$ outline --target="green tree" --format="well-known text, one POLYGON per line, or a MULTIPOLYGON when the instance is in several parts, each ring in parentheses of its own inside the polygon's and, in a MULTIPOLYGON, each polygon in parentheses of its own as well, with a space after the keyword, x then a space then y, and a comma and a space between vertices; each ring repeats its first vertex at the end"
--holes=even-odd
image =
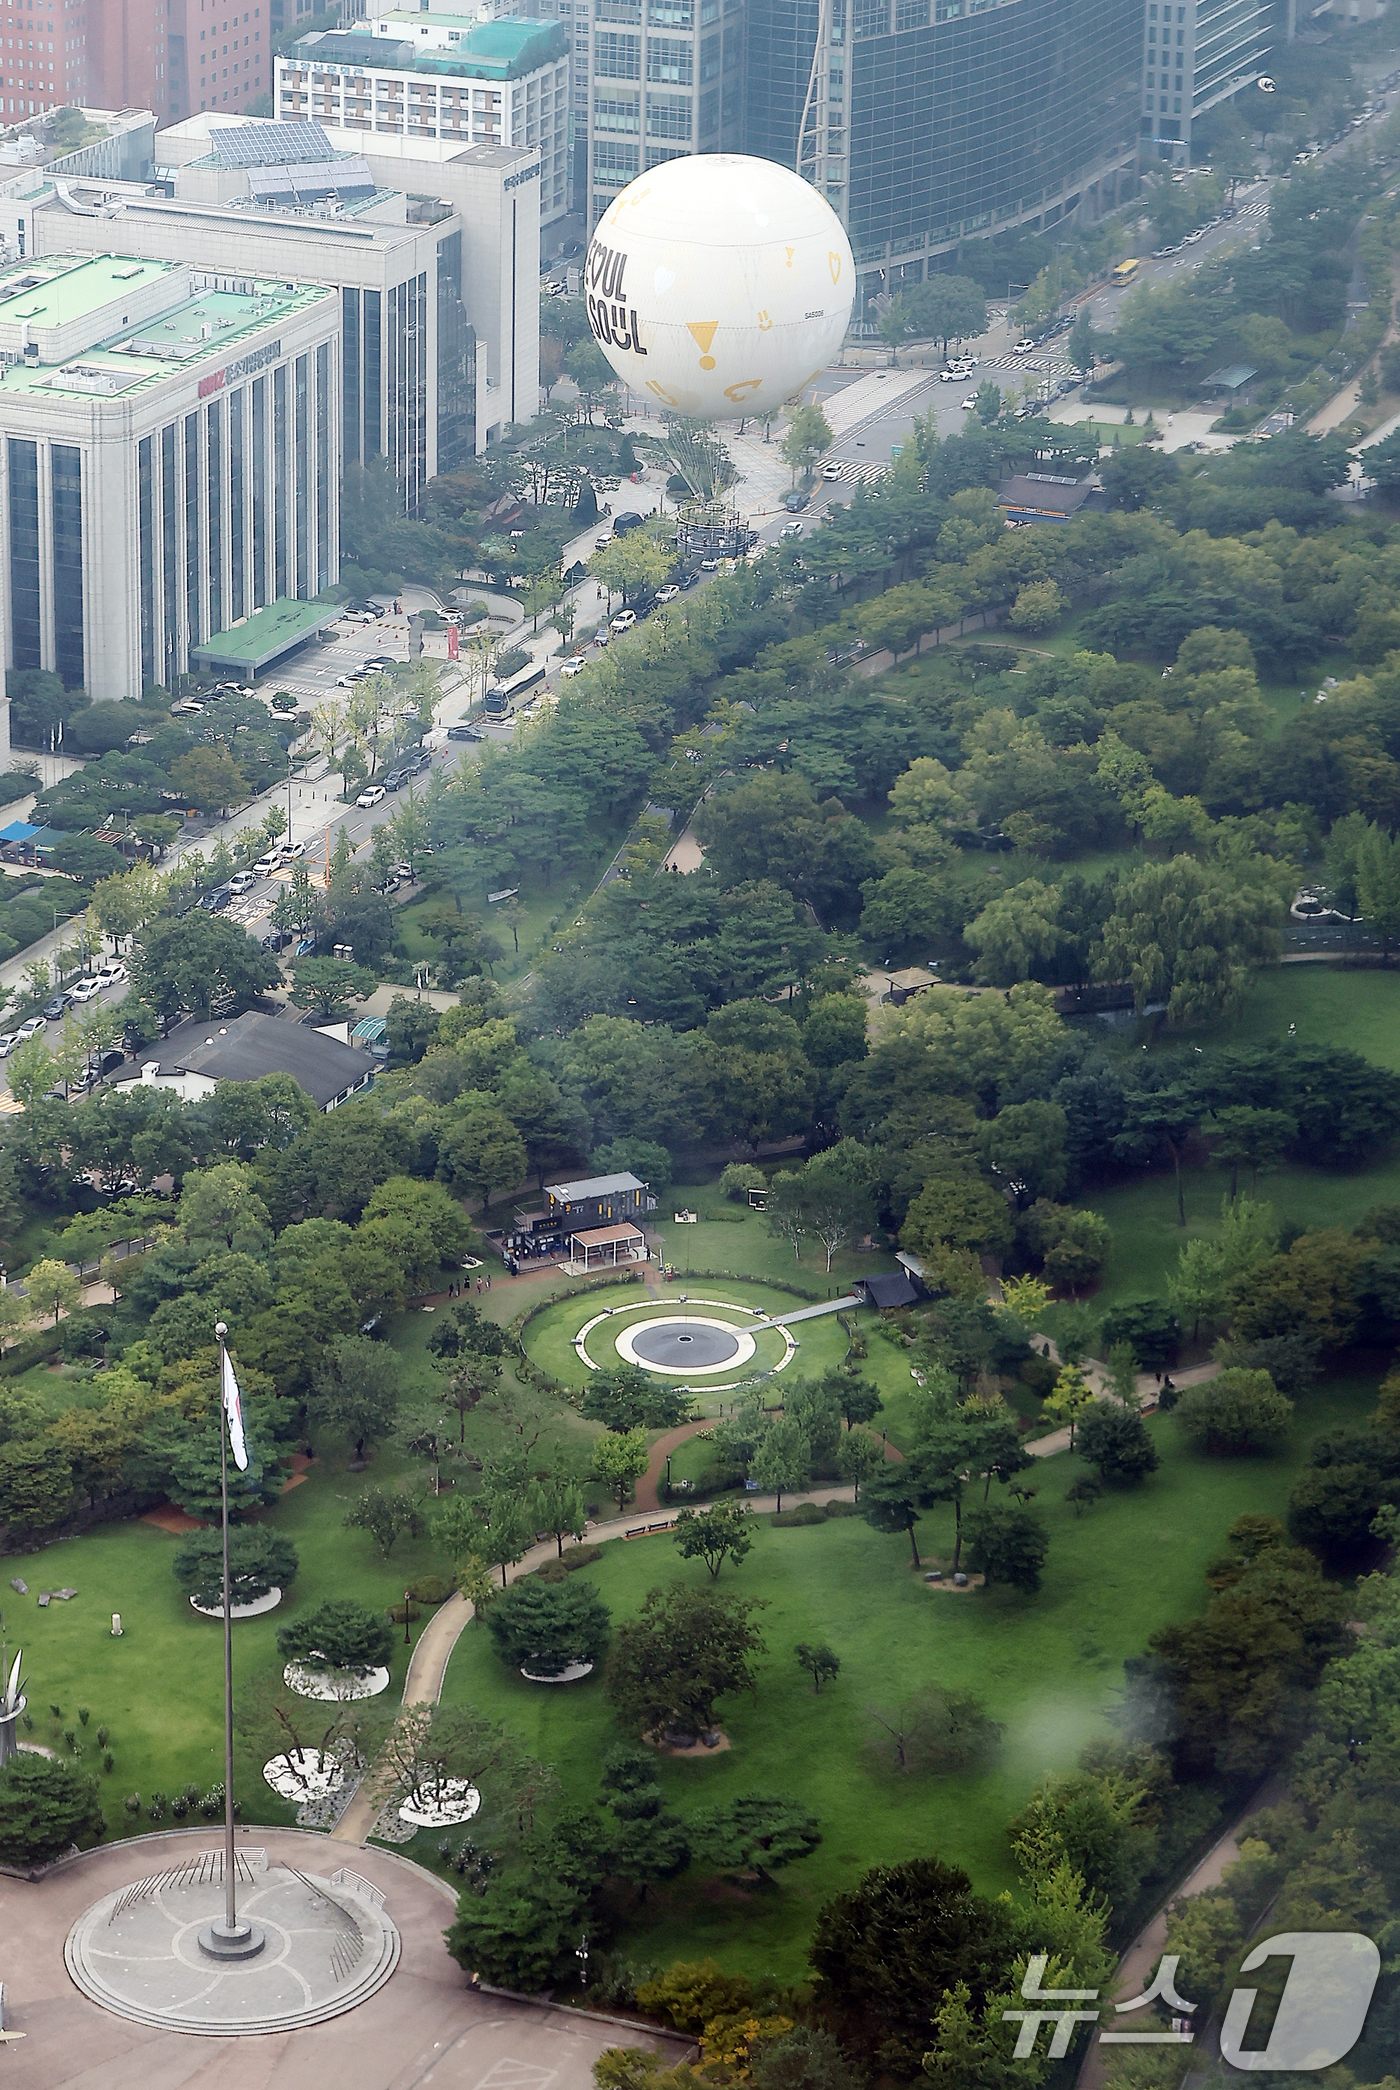
POLYGON ((230 807, 251 795, 248 780, 227 750, 221 747, 197 746, 177 758, 170 766, 170 783, 189 804, 204 812, 226 817, 230 807))
POLYGON ((562 1582, 546 1583, 531 1575, 505 1588, 492 1603, 487 1616, 487 1626, 501 1660, 514 1670, 523 1667, 545 1676, 558 1675, 572 1665, 600 1661, 610 1635, 611 1621, 608 1609, 584 1575, 574 1575, 562 1582))
POLYGON ((649 1454, 646 1430, 638 1428, 622 1432, 608 1431, 593 1444, 591 1473, 616 1496, 620 1512, 625 1511, 634 1483, 647 1469, 649 1454))
POLYGON ((484 1098, 472 1095, 454 1106, 444 1122, 439 1139, 439 1171, 449 1182, 481 1197, 484 1209, 489 1210, 491 1198, 499 1191, 513 1188, 526 1177, 528 1162, 525 1146, 517 1129, 506 1113, 484 1098))
POLYGON ((344 1014, 352 1001, 365 998, 372 992, 376 983, 373 973, 348 961, 334 958, 310 957, 297 961, 290 998, 297 1006, 311 1010, 328 1023, 344 1014))
POLYGON ((602 1423, 607 1430, 618 1433, 670 1429, 690 1419, 694 1405, 688 1394, 658 1381, 635 1366, 619 1365, 593 1375, 584 1391, 580 1410, 587 1419, 602 1423))
POLYGON ((1074 1447, 1075 1427, 1080 1416, 1096 1399, 1077 1365, 1066 1364, 1059 1369, 1053 1389, 1044 1402, 1045 1410, 1057 1420, 1068 1425, 1071 1451, 1074 1447))
MULTIPOLYGON (((261 1526, 235 1525, 228 1534, 231 1601, 238 1606, 255 1602, 276 1588, 285 1592, 295 1577, 298 1565, 297 1549, 284 1537, 261 1526)), ((222 1605, 222 1533, 204 1528, 186 1534, 172 1560, 172 1571, 179 1586, 206 1609, 222 1605)))
POLYGON ((809 476, 814 461, 831 447, 834 437, 823 408, 814 402, 789 409, 789 425, 779 445, 781 457, 789 464, 795 481, 799 472, 809 476))
POLYGON ((783 1492, 803 1489, 811 1483, 811 1444, 797 1422, 784 1417, 771 1423, 760 1438, 749 1468, 749 1478, 762 1490, 776 1492, 777 1510, 781 1512, 783 1492))
POLYGON ((279 968, 274 957, 252 941, 238 924, 193 908, 182 917, 159 917, 147 923, 137 936, 131 968, 134 994, 167 1022, 186 1008, 199 1017, 237 1013, 279 979, 279 968))
POLYGON ((608 1693, 620 1721, 634 1734, 657 1736, 672 1728, 699 1734, 713 1727, 716 1700, 727 1693, 755 1689, 753 1659, 765 1646, 751 1615, 758 1607, 751 1601, 677 1583, 648 1593, 639 1616, 617 1627, 608 1660, 606 1678, 608 1693))
POLYGON ((1092 1402, 1080 1421, 1078 1433, 1078 1448, 1082 1457, 1097 1468, 1104 1481, 1135 1481, 1156 1470, 1159 1461, 1156 1447, 1140 1413, 1106 1400, 1092 1402))
POLYGON ((987 1588, 1003 1582, 1030 1594, 1040 1587, 1041 1573, 1048 1548, 1048 1538, 1041 1522, 1034 1512, 1016 1503, 998 1501, 978 1505, 967 1514, 968 1565, 983 1573, 987 1588))
POLYGON ((1139 1011, 1151 1000, 1165 1000, 1171 1023, 1231 1014, 1249 985, 1259 965, 1277 956, 1285 902, 1271 865, 1204 864, 1180 854, 1165 863, 1145 863, 1118 881, 1112 911, 1104 924, 1099 978, 1131 983, 1139 1011))
POLYGON ((51 1316, 56 1327, 61 1315, 74 1312, 81 1305, 82 1293, 80 1281, 67 1264, 52 1258, 45 1258, 33 1265, 25 1279, 25 1293, 36 1311, 46 1317, 51 1316))
POLYGON ((0 1861, 23 1867, 47 1863, 77 1844, 100 1840, 106 1828, 96 1781, 62 1762, 32 1753, 19 1754, 0 1771, 0 1861))
POLYGON ((862 1490, 886 1463, 885 1445, 868 1430, 853 1427, 843 1435, 837 1448, 836 1460, 838 1471, 843 1481, 853 1484, 855 1501, 860 1502, 862 1490))
POLYGON ((940 339, 946 357, 949 340, 975 338, 985 331, 987 323, 985 296, 981 285, 970 277, 941 273, 932 275, 909 294, 914 323, 919 332, 940 339))
POLYGON ((741 1793, 719 1807, 699 1813, 691 1823, 692 1851, 698 1860, 722 1872, 754 1874, 766 1885, 774 1885, 772 1872, 810 1854, 821 1840, 817 1819, 790 1799, 759 1792, 741 1793))
POLYGON ((840 1657, 826 1644, 798 1643, 794 1651, 798 1666, 812 1676, 815 1694, 820 1694, 823 1682, 830 1682, 839 1673, 841 1666, 840 1657))
POLYGON ((535 1484, 531 1497, 531 1511, 537 1528, 556 1537, 558 1558, 563 1558, 563 1541, 566 1536, 582 1541, 586 1527, 587 1517, 582 1489, 574 1479, 563 1475, 546 1475, 535 1484))
POLYGON ((681 1510, 676 1519, 675 1542, 680 1556, 685 1559, 702 1558, 712 1578, 717 1579, 726 1558, 736 1566, 742 1563, 752 1546, 751 1522, 748 1511, 738 1503, 719 1502, 700 1512, 687 1508, 681 1510))
POLYGON ((1234 1367, 1221 1372, 1217 1377, 1183 1390, 1173 1412, 1177 1426, 1212 1455, 1236 1456, 1275 1449, 1288 1436, 1294 1404, 1279 1392, 1267 1371, 1234 1367))
POLYGON ((379 1442, 390 1433, 397 1415, 400 1390, 398 1360, 388 1346, 355 1334, 336 1338, 313 1373, 310 1412, 321 1422, 346 1436, 354 1444, 356 1462, 363 1461, 366 1442, 379 1442))
POLYGON ((422 1525, 421 1514, 415 1501, 405 1493, 374 1486, 363 1492, 343 1518, 346 1529, 363 1529, 369 1533, 383 1558, 387 1559, 399 1537, 417 1535, 422 1525))
POLYGON ((847 1138, 811 1157, 802 1172, 802 1200, 805 1228, 820 1240, 826 1253, 826 1269, 829 1274, 834 1253, 874 1224, 874 1191, 877 1169, 875 1158, 858 1140, 847 1138))

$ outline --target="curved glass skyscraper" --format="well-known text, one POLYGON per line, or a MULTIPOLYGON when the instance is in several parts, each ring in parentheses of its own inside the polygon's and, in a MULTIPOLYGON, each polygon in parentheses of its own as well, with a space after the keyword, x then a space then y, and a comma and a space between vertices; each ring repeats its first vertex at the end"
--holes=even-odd
POLYGON ((1143 0, 748 0, 745 145, 748 150, 797 167, 822 188, 847 225, 866 290, 917 278, 965 241, 1026 223, 1048 229, 1088 196, 1104 207, 1117 199, 1119 178, 1133 170, 1138 143, 1144 28, 1143 0))

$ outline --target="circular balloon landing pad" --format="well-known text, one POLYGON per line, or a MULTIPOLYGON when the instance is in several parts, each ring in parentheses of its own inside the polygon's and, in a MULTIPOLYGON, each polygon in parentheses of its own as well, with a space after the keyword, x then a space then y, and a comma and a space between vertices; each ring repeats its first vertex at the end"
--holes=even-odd
POLYGON ((226 1913, 221 1852, 208 1852, 189 1864, 105 1896, 78 1919, 65 1942, 65 1963, 76 1986, 94 2002, 124 2019, 170 2031, 217 2037, 279 2032, 324 2021, 355 2007, 385 1985, 399 1960, 401 1937, 369 1882, 330 1881, 281 1865, 268 1866, 264 1852, 239 1850, 238 1917, 254 1924, 265 1940, 257 1956, 220 1963, 200 1947, 199 1932, 226 1913))
POLYGON ((748 1362, 756 1352, 755 1338, 747 1330, 716 1318, 694 1315, 676 1315, 668 1318, 648 1319, 617 1335, 615 1347, 620 1358, 656 1373, 686 1377, 730 1372, 748 1362))

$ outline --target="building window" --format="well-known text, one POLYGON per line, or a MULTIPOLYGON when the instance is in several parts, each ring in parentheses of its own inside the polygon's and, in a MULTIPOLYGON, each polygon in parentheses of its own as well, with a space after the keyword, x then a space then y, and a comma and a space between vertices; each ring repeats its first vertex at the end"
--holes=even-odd
MULTIPOLYGON (((649 82, 683 85, 691 85, 694 75, 694 52, 692 43, 678 39, 647 37, 647 78, 649 82)), ((713 49, 715 73, 719 70, 718 38, 711 38, 705 47, 708 54, 713 49)))
POLYGON ((253 384, 252 427, 253 470, 253 610, 266 607, 267 542, 267 380, 259 377, 253 384))
POLYGON ((244 406, 246 394, 241 388, 230 396, 230 488, 231 622, 237 622, 244 615, 246 539, 244 493, 244 406))
POLYGON ((317 594, 329 585, 329 521, 331 372, 329 343, 321 343, 316 350, 316 469, 317 594))
POLYGON ((310 550, 309 526, 310 472, 308 415, 309 407, 309 365, 307 355, 296 358, 295 371, 294 483, 296 550, 296 595, 303 600, 309 596, 310 550))
POLYGON ((279 600, 287 596, 289 551, 288 534, 288 373, 286 364, 281 364, 273 372, 273 470, 272 487, 274 510, 274 597, 279 600))
POLYGON ((211 637, 223 629, 222 563, 223 537, 222 402, 216 399, 206 410, 206 438, 208 521, 209 599, 208 633, 211 637))
POLYGON ((366 289, 364 296, 364 336, 363 369, 364 431, 363 452, 366 464, 381 452, 381 313, 382 293, 366 289))
POLYGON ((641 37, 607 31, 595 33, 593 41, 594 74, 599 77, 638 80, 641 76, 641 37))
POLYGON ((632 176, 638 172, 638 150, 637 145, 598 139, 594 144, 593 153, 595 177, 604 178, 609 174, 632 176))
POLYGON ((163 429, 161 435, 163 628, 163 662, 162 679, 166 688, 171 688, 179 665, 178 636, 177 525, 178 512, 176 457, 176 426, 172 423, 163 429))
POLYGON ((689 141, 692 135, 692 102, 689 96, 665 94, 650 94, 647 103, 647 138, 669 139, 689 141))
POLYGON ((689 31, 693 28, 693 0, 649 0, 648 13, 648 25, 653 28, 664 28, 689 31))
POLYGON ((184 417, 185 584, 187 644, 190 649, 200 642, 200 581, 199 416, 197 412, 184 417))
POLYGON ((139 609, 142 688, 156 681, 154 646, 154 536, 152 440, 149 436, 140 440, 138 450, 139 609))
POLYGON ((37 443, 10 438, 8 446, 11 600, 13 663, 16 668, 37 669, 41 666, 38 454, 37 443))
POLYGON ((595 133, 618 133, 636 135, 640 129, 640 100, 638 95, 627 96, 607 95, 595 91, 593 109, 593 125, 595 133))

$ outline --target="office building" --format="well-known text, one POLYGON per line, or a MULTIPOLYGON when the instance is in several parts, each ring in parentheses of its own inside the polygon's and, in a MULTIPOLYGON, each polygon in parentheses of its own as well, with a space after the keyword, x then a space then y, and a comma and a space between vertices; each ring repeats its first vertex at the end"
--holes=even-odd
POLYGON ((445 163, 370 164, 359 151, 339 151, 321 126, 242 121, 208 113, 158 134, 159 184, 37 169, 0 189, 0 236, 21 253, 106 252, 116 241, 135 255, 190 264, 214 273, 233 270, 333 284, 342 296, 342 337, 337 349, 344 463, 366 463, 383 456, 394 469, 406 513, 415 508, 428 478, 457 469, 497 438, 520 403, 538 396, 538 316, 522 309, 537 294, 531 252, 539 240, 531 205, 535 155, 498 148, 447 146, 445 163))
POLYGON ((275 64, 275 114, 283 121, 311 119, 368 137, 531 148, 540 164, 539 216, 545 226, 564 216, 568 208, 569 58, 567 35, 557 21, 479 21, 467 16, 427 12, 388 14, 349 29, 309 34, 275 64))
POLYGON ((80 104, 88 100, 88 15, 102 0, 5 0, 0 0, 0 114, 11 122, 58 107, 80 104))
POLYGON ((168 0, 80 0, 87 14, 87 74, 83 98, 108 109, 151 109, 160 125, 178 122, 202 109, 242 112, 270 90, 273 25, 266 0, 168 0))
POLYGON ((97 699, 121 699, 187 669, 193 648, 271 604, 313 597, 337 579, 341 453, 338 377, 341 298, 335 290, 109 253, 31 258, 0 268, 0 612, 8 667, 49 669, 97 699))
POLYGON ((1077 211, 1092 215, 1116 202, 1135 176, 1141 84, 1142 0, 1006 0, 983 6, 956 0, 748 0, 744 149, 797 167, 822 190, 847 226, 863 296, 916 280, 947 262, 966 243, 1023 225, 1046 231, 1077 211))
POLYGON ((1254 82, 1266 70, 1269 50, 1292 32, 1292 8, 1273 0, 1145 0, 1143 26, 1142 136, 1152 155, 1187 160, 1193 120, 1254 82))

